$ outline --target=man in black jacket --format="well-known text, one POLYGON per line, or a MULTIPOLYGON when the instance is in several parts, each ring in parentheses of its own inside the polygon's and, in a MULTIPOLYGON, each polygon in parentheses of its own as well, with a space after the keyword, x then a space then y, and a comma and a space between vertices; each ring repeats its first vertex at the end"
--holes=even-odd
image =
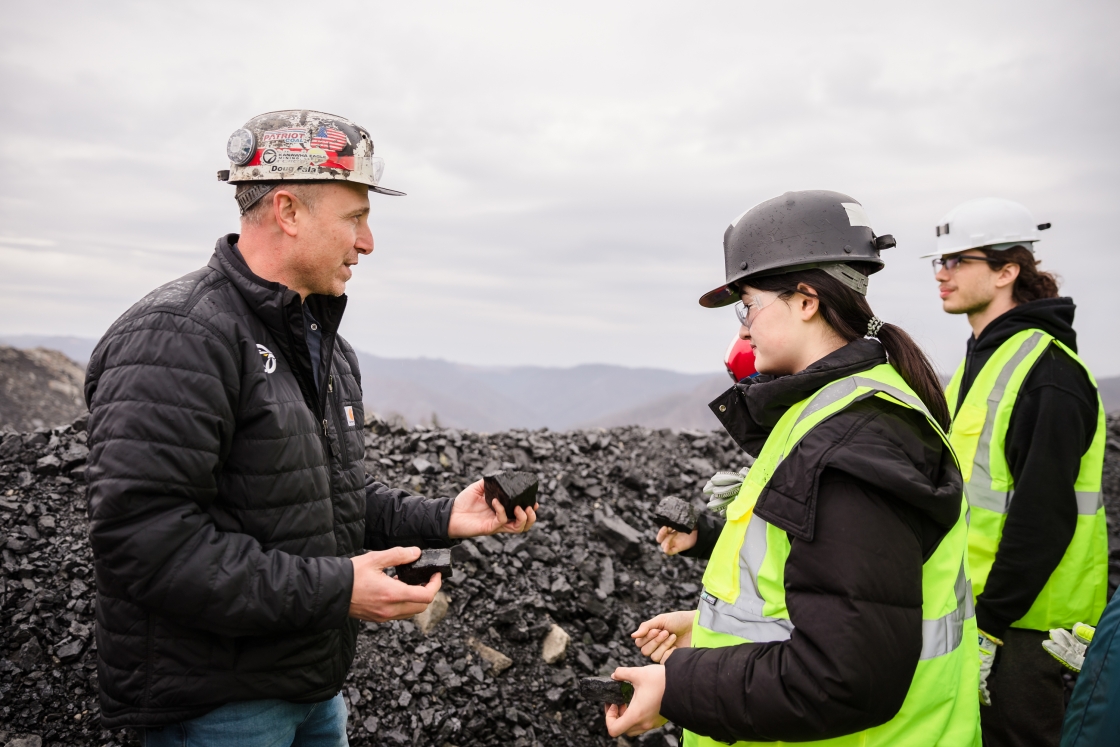
MULTIPOLYGON (((979 543, 999 542, 993 560, 980 561, 970 554, 974 585, 981 590, 976 600, 977 625, 981 632, 981 711, 985 745, 1058 745, 1065 706, 1063 667, 1040 646, 1050 625, 1027 616, 1045 588, 1055 599, 1099 588, 1102 606, 1107 574, 1105 544, 1093 551, 1099 568, 1073 568, 1071 575, 1051 581, 1076 537, 1088 548, 1098 540, 1079 530, 1079 514, 1097 514, 1096 506, 1079 507, 1077 484, 1095 468, 1084 458, 1094 441, 1102 413, 1096 388, 1077 354, 1073 299, 1059 297, 1056 278, 1037 269, 1033 246, 1045 224, 1037 225, 1025 207, 1007 200, 983 199, 961 204, 938 225, 938 250, 934 264, 944 311, 967 316, 973 333, 968 340, 966 357, 950 391, 956 390, 954 442, 962 459, 972 459, 973 449, 959 448, 958 420, 972 390, 992 381, 995 370, 979 375, 996 356, 1012 358, 1004 370, 1014 369, 1013 337, 1025 331, 1040 331, 1060 344, 1048 344, 1021 382, 1010 376, 1004 392, 987 395, 986 400, 1014 397, 1010 418, 1003 426, 988 404, 988 425, 978 439, 994 436, 991 451, 1002 448, 1013 489, 997 509, 1006 516, 1001 535, 992 538, 976 513, 983 505, 974 476, 966 487, 974 513, 969 535, 979 535, 979 543)), ((1083 622, 1094 624, 1101 611, 1085 609, 1083 622)), ((1099 535, 1101 531, 1088 516, 1080 521, 1099 535)), ((1041 610, 1038 617, 1056 613, 1041 610)), ((970 469, 974 475, 986 465, 970 469)))
POLYGON ((454 498, 430 500, 374 482, 364 470, 363 407, 357 357, 337 332, 346 301, 345 284, 360 256, 372 252, 368 190, 381 191, 367 131, 338 117, 298 110, 257 117, 230 139, 230 161, 273 178, 239 180, 242 232, 221 238, 208 265, 156 290, 119 318, 98 344, 87 371, 86 395, 90 408, 89 506, 97 588, 98 675, 104 725, 144 727, 146 745, 249 744, 345 745, 345 707, 339 694, 354 654, 359 620, 382 622, 416 615, 431 602, 442 581, 435 574, 426 586, 406 586, 381 571, 418 558, 421 546, 445 544, 450 538, 529 530, 536 516, 531 509, 510 517, 486 504, 479 481, 454 498), (281 180, 255 163, 315 163, 317 183, 305 171, 281 180), (317 143, 334 149, 309 155, 307 147, 317 143))

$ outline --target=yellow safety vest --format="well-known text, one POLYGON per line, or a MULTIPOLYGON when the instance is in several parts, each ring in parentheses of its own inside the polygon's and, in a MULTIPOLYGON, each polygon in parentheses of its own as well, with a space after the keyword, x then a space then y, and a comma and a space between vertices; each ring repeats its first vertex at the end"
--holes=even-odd
MULTIPOLYGON (((833 382, 788 410, 775 426, 727 513, 727 519, 703 578, 704 588, 692 632, 692 647, 709 648, 788 640, 794 628, 786 606, 784 568, 792 546, 786 532, 753 514, 755 502, 783 459, 812 428, 857 401, 873 396, 923 413, 947 445, 946 436, 915 393, 888 363, 833 382)), ((960 517, 923 566, 922 652, 910 687, 899 713, 885 724, 847 736, 801 744, 870 747, 880 745, 923 747, 980 745, 977 640, 967 562, 967 504, 962 494, 960 517)), ((722 743, 685 730, 684 747, 716 747, 722 743)))
MULTIPOLYGON (((977 375, 958 410, 957 405, 964 368, 963 361, 946 389, 950 412, 955 412, 949 438, 960 460, 971 513, 969 536, 969 558, 976 596, 982 594, 997 552, 1015 487, 1004 453, 1007 429, 1024 380, 1049 345, 1056 345, 1084 368, 1095 388, 1097 384, 1082 360, 1065 345, 1040 329, 1028 329, 1015 334, 1000 346, 977 375)), ((1098 419, 1094 439, 1083 456, 1074 487, 1078 509, 1076 532, 1059 564, 1025 616, 1011 626, 1044 631, 1054 628, 1069 628, 1079 621, 1095 625, 1105 607, 1108 582, 1108 534, 1102 498, 1102 478, 1106 438, 1105 411, 1098 394, 1098 419)))

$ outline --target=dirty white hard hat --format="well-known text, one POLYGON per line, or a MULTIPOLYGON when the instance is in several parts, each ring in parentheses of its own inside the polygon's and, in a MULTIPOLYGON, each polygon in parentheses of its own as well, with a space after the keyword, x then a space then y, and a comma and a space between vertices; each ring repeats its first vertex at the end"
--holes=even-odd
POLYGON ((280 182, 346 181, 366 185, 371 190, 382 194, 399 196, 405 193, 379 186, 384 167, 383 159, 374 155, 374 145, 367 129, 340 116, 309 110, 282 110, 255 116, 230 136, 226 146, 231 168, 217 172, 219 180, 231 183, 260 182, 260 188, 244 191, 237 196, 242 213, 280 182))
POLYGON ((937 250, 922 258, 950 255, 970 249, 985 247, 997 250, 1004 250, 1016 246, 1023 246, 1033 252, 1035 242, 1040 239, 1039 231, 1050 228, 1050 223, 1038 224, 1029 210, 1021 204, 1010 200, 998 198, 981 198, 964 202, 952 209, 936 226, 937 250))

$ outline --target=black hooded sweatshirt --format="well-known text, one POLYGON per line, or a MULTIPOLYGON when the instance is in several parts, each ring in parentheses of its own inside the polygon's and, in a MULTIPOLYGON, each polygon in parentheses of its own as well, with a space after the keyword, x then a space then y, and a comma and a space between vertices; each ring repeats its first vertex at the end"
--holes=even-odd
MULTIPOLYGON (((789 533, 791 548, 785 567, 786 602, 794 628, 790 640, 710 649, 679 649, 668 660, 661 714, 680 726, 719 740, 805 741, 837 737, 877 726, 896 716, 910 687, 922 647, 922 566, 960 516, 963 485, 950 450, 920 413, 877 398, 867 398, 826 419, 806 435, 779 466, 756 503, 755 514, 789 533)), ((879 342, 860 338, 796 374, 777 378, 763 376, 737 384, 710 405, 732 437, 749 453, 757 455, 770 432, 787 409, 833 381, 869 369, 886 360, 879 342)))
MULTIPOLYGON (((1081 460, 1094 438, 1098 413, 1098 395, 1084 369, 1058 347, 1051 344, 1025 379, 1011 416, 1006 437, 1006 457, 1015 487, 1000 544, 983 593, 977 598, 977 622, 980 629, 1001 639, 1010 625, 1025 615, 1066 552, 1076 528, 1077 506, 1074 486, 1081 460)), ((977 337, 969 337, 958 407, 980 371, 994 353, 1009 338, 1025 329, 1041 329, 1076 352, 1076 334, 1072 326, 1076 306, 1071 298, 1053 298, 1021 304, 990 322, 977 337)))

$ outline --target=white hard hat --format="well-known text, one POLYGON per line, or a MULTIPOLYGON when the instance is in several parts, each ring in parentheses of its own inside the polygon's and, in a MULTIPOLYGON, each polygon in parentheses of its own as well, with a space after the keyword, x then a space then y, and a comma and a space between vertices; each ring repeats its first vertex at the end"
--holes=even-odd
POLYGON ((997 250, 1003 250, 1016 246, 1024 246, 1033 252, 1033 243, 1040 239, 1039 231, 1050 228, 1050 223, 1038 224, 1028 209, 1020 203, 1000 198, 981 198, 968 201, 956 206, 942 219, 936 228, 937 250, 922 257, 935 257, 953 254, 976 248, 987 247, 997 250))

